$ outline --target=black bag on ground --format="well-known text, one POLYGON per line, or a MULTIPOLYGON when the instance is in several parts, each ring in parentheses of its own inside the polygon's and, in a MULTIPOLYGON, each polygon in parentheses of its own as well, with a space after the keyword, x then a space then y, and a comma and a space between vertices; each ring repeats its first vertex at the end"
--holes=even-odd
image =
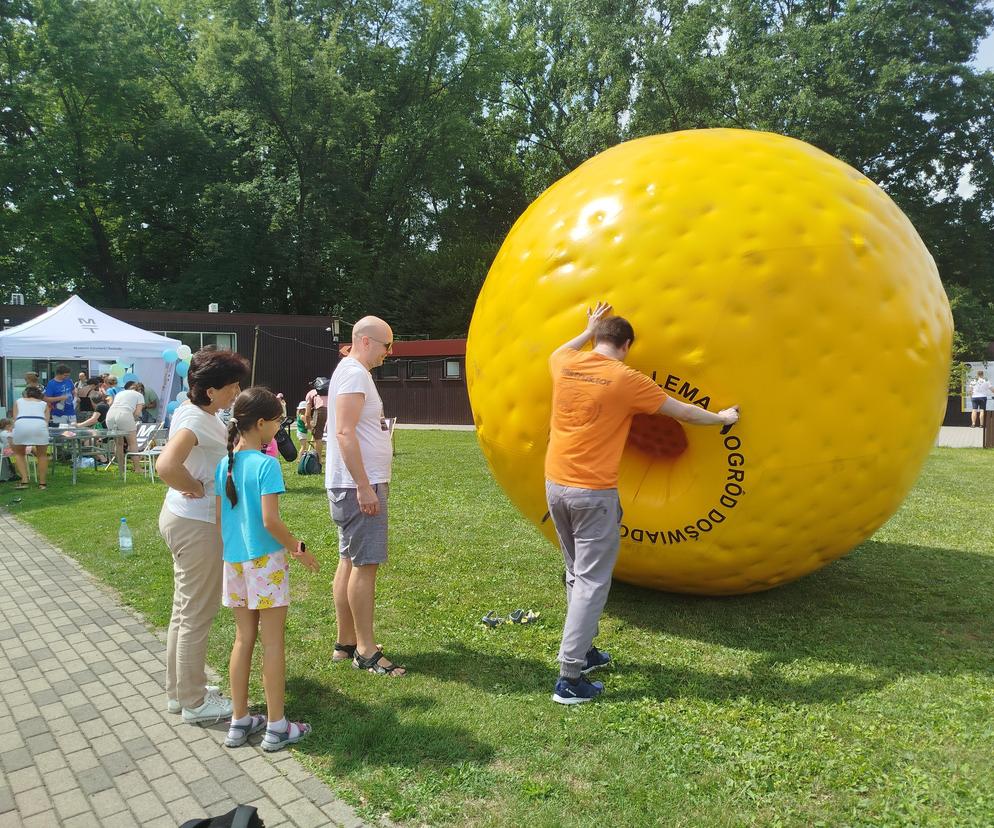
POLYGON ((214 817, 187 820, 179 828, 265 828, 264 822, 258 815, 257 808, 247 805, 239 805, 228 813, 214 817))
POLYGON ((301 475, 313 475, 320 474, 322 470, 321 464, 317 456, 316 452, 309 450, 301 453, 297 471, 301 475))
POLYGON ((282 424, 280 428, 276 433, 274 438, 276 442, 279 453, 287 462, 293 462, 297 460, 298 456, 298 450, 289 433, 288 428, 288 424, 293 420, 287 420, 282 424))

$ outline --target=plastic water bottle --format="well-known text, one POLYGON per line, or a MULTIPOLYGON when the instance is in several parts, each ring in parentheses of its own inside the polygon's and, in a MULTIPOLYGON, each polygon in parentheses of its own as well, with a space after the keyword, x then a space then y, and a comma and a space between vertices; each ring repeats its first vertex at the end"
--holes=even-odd
POLYGON ((131 532, 127 524, 126 518, 122 517, 120 522, 119 537, 119 545, 121 556, 128 556, 132 554, 133 550, 133 541, 131 532))

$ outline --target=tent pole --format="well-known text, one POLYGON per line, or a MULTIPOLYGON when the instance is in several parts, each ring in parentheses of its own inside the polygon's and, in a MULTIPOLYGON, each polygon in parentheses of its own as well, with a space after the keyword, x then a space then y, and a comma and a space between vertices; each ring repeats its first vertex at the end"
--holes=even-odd
POLYGON ((258 345, 259 327, 257 324, 254 331, 254 339, 252 363, 251 376, 251 385, 255 386, 256 363, 257 349, 258 345))

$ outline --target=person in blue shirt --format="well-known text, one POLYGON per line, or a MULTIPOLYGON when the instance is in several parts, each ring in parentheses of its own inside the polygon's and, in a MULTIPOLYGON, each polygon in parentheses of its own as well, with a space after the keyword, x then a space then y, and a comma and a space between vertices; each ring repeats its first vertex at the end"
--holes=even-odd
POLYGON ((288 557, 294 557, 315 573, 320 564, 292 534, 279 516, 279 495, 286 491, 279 461, 263 453, 283 421, 283 409, 278 398, 265 388, 253 387, 241 392, 234 402, 228 426, 227 456, 221 459, 215 471, 215 488, 223 548, 223 604, 234 611, 236 635, 229 663, 232 705, 232 717, 225 746, 238 748, 253 734, 266 728, 261 747, 268 752, 280 750, 302 739, 312 730, 308 723, 287 721, 284 710, 285 682, 284 631, 290 596, 288 557), (268 716, 251 716, 248 707, 248 689, 254 645, 258 635, 263 645, 263 680, 268 716))
POLYGON ((51 407, 50 425, 56 425, 62 423, 69 423, 75 419, 74 393, 75 387, 70 377, 70 370, 68 366, 62 364, 57 366, 54 378, 49 380, 44 390, 44 399, 51 407))

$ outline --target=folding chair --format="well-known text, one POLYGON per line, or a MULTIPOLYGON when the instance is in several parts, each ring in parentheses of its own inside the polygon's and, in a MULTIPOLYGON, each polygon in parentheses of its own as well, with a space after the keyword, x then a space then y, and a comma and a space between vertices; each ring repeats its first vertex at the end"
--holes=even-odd
POLYGON ((139 457, 143 464, 147 461, 146 473, 153 482, 155 481, 154 464, 156 459, 164 448, 165 439, 168 435, 167 430, 163 428, 161 423, 138 424, 136 436, 137 440, 137 451, 125 452, 124 465, 124 478, 126 482, 130 458, 139 457))

